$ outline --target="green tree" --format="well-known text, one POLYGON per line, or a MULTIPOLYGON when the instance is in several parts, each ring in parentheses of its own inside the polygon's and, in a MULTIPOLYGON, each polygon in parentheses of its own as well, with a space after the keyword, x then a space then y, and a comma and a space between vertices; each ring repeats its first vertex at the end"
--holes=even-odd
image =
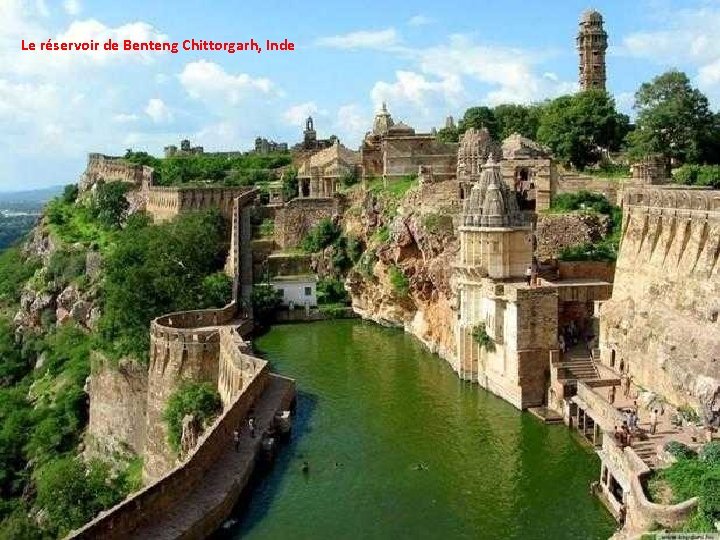
POLYGON ((458 142, 459 138, 459 133, 457 127, 444 127, 437 131, 437 137, 439 141, 446 142, 458 142))
POLYGON ((459 134, 463 134, 469 128, 481 129, 483 127, 487 128, 492 138, 497 140, 498 134, 498 123, 493 110, 486 106, 480 106, 467 109, 464 114, 458 125, 458 130, 459 134))
POLYGON ((503 104, 495 107, 493 111, 498 127, 498 139, 503 140, 514 133, 518 133, 523 136, 535 140, 537 137, 537 132, 539 127, 542 108, 538 105, 532 105, 528 106, 513 104, 503 104))
POLYGON ((718 163, 720 159, 718 151, 718 143, 720 132, 718 118, 710 109, 707 97, 699 90, 691 86, 690 81, 685 73, 673 70, 665 73, 647 83, 643 83, 635 95, 635 109, 637 113, 637 129, 629 135, 628 140, 632 156, 637 157, 655 153, 660 153, 681 163, 718 163))
POLYGON ((208 425, 222 411, 222 403, 218 391, 209 383, 185 382, 172 394, 168 400, 163 414, 163 418, 168 429, 168 441, 173 450, 179 451, 181 442, 183 418, 187 415, 193 415, 202 427, 208 425))
POLYGON ((116 228, 121 226, 127 216, 130 204, 125 196, 129 189, 129 185, 122 182, 99 183, 98 185, 95 200, 92 208, 94 217, 105 226, 112 228, 116 228))
POLYGON ((616 112, 614 100, 603 90, 589 90, 574 95, 558 97, 544 106, 537 134, 538 141, 551 148, 556 157, 580 169, 599 160, 601 147, 612 150, 618 149, 627 132, 629 123, 627 117, 616 112))

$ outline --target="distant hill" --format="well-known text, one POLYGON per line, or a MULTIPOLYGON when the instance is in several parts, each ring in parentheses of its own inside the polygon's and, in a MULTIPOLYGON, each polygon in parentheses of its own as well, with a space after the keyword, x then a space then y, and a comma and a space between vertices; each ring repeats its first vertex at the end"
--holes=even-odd
POLYGON ((14 203, 18 202, 37 203, 44 203, 62 193, 64 186, 60 185, 34 190, 0 192, 0 206, 4 203, 14 203))

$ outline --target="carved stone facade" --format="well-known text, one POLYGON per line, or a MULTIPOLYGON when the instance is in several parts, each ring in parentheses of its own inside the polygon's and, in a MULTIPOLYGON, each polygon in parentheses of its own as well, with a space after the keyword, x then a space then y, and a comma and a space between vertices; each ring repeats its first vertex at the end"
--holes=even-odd
POLYGON ((556 165, 549 150, 535 142, 518 134, 514 133, 502 142, 502 160, 501 164, 503 177, 507 185, 511 187, 516 196, 519 207, 523 210, 541 210, 549 208, 552 195, 557 191, 557 172, 556 165))
POLYGON ((579 83, 582 90, 598 89, 606 90, 606 53, 608 46, 608 35, 603 26, 603 16, 595 10, 588 10, 583 13, 581 17, 577 39, 577 46, 579 54, 579 83))

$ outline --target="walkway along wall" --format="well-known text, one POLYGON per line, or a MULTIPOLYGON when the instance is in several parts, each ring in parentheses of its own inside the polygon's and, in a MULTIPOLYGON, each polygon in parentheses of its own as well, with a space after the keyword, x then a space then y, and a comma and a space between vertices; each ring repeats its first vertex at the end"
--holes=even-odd
MULTIPOLYGON (((202 482, 207 472, 232 445, 234 431, 246 418, 250 409, 269 384, 271 377, 266 361, 250 355, 250 345, 242 339, 241 332, 251 329, 250 321, 243 319, 234 324, 235 305, 231 304, 222 309, 175 313, 158 318, 152 322, 153 362, 150 379, 164 374, 176 377, 182 373, 204 371, 217 382, 224 407, 223 412, 200 438, 197 444, 182 463, 175 465, 153 480, 150 484, 114 507, 104 512, 80 529, 70 534, 69 538, 82 538, 125 539, 138 529, 164 517, 170 509, 183 503, 183 499, 202 482), (212 364, 216 374, 210 375, 212 364)), ((218 523, 201 524, 199 537, 209 534, 218 523)), ((237 493, 229 494, 230 499, 236 500, 242 486, 237 486, 237 493)), ((224 518, 213 513, 213 520, 224 518)))

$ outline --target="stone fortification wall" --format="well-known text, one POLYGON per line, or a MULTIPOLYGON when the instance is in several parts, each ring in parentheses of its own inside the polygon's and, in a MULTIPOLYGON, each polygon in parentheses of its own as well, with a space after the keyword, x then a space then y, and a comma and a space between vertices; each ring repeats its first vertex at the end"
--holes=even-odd
POLYGON ((339 197, 331 199, 294 199, 288 202, 284 207, 277 210, 276 214, 274 236, 276 244, 282 249, 297 247, 310 228, 323 219, 330 219, 342 212, 343 203, 339 197))
POLYGON ((88 386, 89 402, 88 446, 105 456, 126 450, 125 445, 138 455, 142 453, 145 441, 147 392, 148 388, 148 373, 146 367, 134 361, 122 360, 115 366, 98 352, 94 352, 91 363, 92 368, 88 386))
POLYGON ((172 187, 152 186, 148 188, 146 211, 153 216, 154 221, 159 222, 171 219, 180 213, 203 210, 213 208, 217 208, 226 219, 231 219, 235 199, 240 198, 244 200, 253 198, 257 193, 257 189, 249 186, 237 187, 172 187))
POLYGON ((684 189, 630 188, 625 191, 623 202, 623 231, 612 298, 602 306, 600 343, 603 362, 617 366, 622 359, 638 384, 663 395, 676 405, 689 404, 703 410, 708 417, 715 417, 720 409, 720 369, 716 361, 720 356, 720 342, 717 338, 720 321, 720 192, 684 189))
POLYGON ((626 182, 630 182, 631 178, 621 178, 605 179, 589 176, 565 173, 559 175, 557 181, 555 194, 568 193, 574 193, 580 191, 587 191, 604 195, 612 204, 619 205, 622 199, 623 187, 626 182))
MULTIPOLYGON (((229 404, 223 413, 201 437, 184 462, 114 507, 104 512, 80 529, 70 534, 69 538, 88 539, 123 540, 140 526, 154 521, 165 515, 169 509, 181 504, 184 497, 203 481, 205 474, 232 444, 234 430, 246 417, 250 409, 267 386, 270 375, 265 361, 255 358, 252 363, 256 369, 254 373, 247 372, 243 367, 237 367, 237 371, 246 374, 242 378, 244 387, 229 404)), ((230 369, 230 358, 226 367, 230 369)))
POLYGON ((97 181, 114 182, 118 181, 132 184, 138 187, 144 185, 148 185, 152 182, 153 170, 151 167, 129 163, 121 157, 109 156, 97 153, 90 153, 88 156, 88 163, 80 186, 83 190, 94 185, 97 181))
POLYGON ((167 400, 183 381, 208 382, 215 386, 218 382, 218 361, 220 346, 219 326, 229 324, 236 314, 236 305, 233 303, 221 309, 192 311, 169 314, 152 321, 150 331, 150 359, 148 371, 147 419, 143 475, 145 479, 151 481, 160 477, 176 465, 177 456, 168 445, 166 427, 162 417, 167 400))

